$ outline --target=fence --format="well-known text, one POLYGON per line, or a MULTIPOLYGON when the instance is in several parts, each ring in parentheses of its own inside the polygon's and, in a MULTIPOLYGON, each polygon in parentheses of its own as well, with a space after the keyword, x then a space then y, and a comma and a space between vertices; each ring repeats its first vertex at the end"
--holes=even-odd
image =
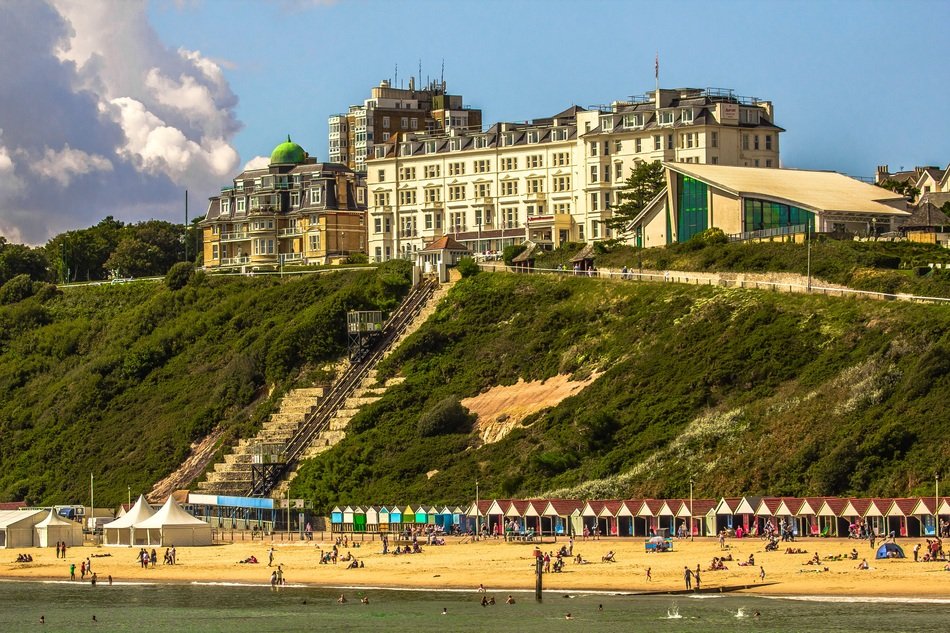
POLYGON ((482 270, 494 272, 506 272, 526 274, 548 274, 568 276, 582 276, 614 279, 620 281, 640 281, 690 284, 750 289, 767 290, 778 292, 818 294, 842 297, 850 296, 870 298, 880 300, 895 300, 945 304, 950 304, 950 298, 858 290, 845 287, 816 285, 807 280, 799 283, 748 279, 732 279, 720 277, 716 274, 679 271, 629 271, 625 273, 621 271, 603 270, 579 271, 537 268, 525 269, 497 264, 479 264, 482 270))

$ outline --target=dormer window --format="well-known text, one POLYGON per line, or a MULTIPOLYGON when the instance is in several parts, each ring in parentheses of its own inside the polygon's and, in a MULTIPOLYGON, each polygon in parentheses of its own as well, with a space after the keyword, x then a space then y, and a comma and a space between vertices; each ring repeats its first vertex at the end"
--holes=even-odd
POLYGON ((476 136, 473 140, 473 147, 476 149, 487 148, 489 144, 487 136, 476 136))
POLYGON ((740 110, 740 123, 756 125, 760 123, 760 114, 759 110, 750 108, 748 109, 744 108, 740 110))
POLYGON ((450 150, 457 151, 461 149, 462 143, 462 138, 453 138, 450 142, 450 150))
POLYGON ((412 143, 402 143, 400 151, 401 155, 412 155, 412 143))
POLYGON ((667 110, 665 111, 660 111, 658 115, 658 123, 661 125, 672 125, 674 120, 674 114, 672 110, 667 110))
POLYGON ((527 143, 535 143, 539 142, 540 135, 539 131, 535 130, 530 130, 527 134, 527 143))
POLYGON ((633 128, 642 126, 642 114, 626 114, 623 118, 623 128, 633 128))
POLYGON ((502 134, 502 146, 508 146, 514 144, 514 133, 509 133, 502 134))
POLYGON ((602 131, 607 132, 611 132, 613 129, 613 116, 600 116, 600 127, 602 131))
POLYGON ((562 128, 556 128, 551 131, 551 141, 559 141, 566 140, 568 136, 566 129, 562 128))
POLYGON ((436 141, 427 141, 425 144, 425 152, 428 154, 435 153, 436 151, 436 141))
POLYGON ((683 108, 681 111, 681 118, 682 122, 687 123, 692 123, 694 119, 694 114, 692 108, 683 108))

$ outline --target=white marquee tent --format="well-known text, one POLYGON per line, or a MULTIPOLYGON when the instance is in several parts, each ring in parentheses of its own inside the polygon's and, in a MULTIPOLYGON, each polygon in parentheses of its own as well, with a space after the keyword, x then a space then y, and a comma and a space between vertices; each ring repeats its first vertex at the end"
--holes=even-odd
POLYGON ((34 526, 35 538, 35 544, 39 547, 50 547, 59 542, 65 542, 68 547, 83 546, 83 534, 81 524, 64 518, 57 514, 54 509, 50 509, 49 514, 40 522, 34 526))
POLYGON ((137 524, 152 517, 155 513, 145 499, 144 495, 141 495, 129 511, 115 520, 103 526, 104 545, 122 545, 127 546, 147 544, 147 534, 144 530, 136 534, 136 528, 137 524))
POLYGON ((204 546, 212 544, 212 530, 209 524, 189 514, 170 496, 164 505, 152 516, 134 525, 136 529, 145 533, 149 545, 172 546, 204 546))
POLYGON ((34 543, 34 526, 43 520, 46 515, 46 510, 7 510, 0 512, 0 548, 13 548, 32 547, 34 543))

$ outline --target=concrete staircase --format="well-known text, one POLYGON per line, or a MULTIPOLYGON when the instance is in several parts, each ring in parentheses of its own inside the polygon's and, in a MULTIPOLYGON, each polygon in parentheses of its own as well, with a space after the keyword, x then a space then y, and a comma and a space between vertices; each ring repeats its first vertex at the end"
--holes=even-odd
MULTIPOLYGON (((336 411, 327 428, 319 433, 304 454, 304 459, 314 458, 327 451, 345 438, 347 425, 362 407, 376 402, 381 398, 387 389, 404 381, 404 377, 395 377, 380 383, 377 378, 377 369, 370 370, 353 395, 346 399, 344 406, 336 411)), ((396 339, 383 356, 384 358, 391 354, 406 338, 416 331, 434 312, 439 303, 445 296, 458 278, 457 276, 448 283, 441 285, 428 300, 425 306, 397 340, 396 339)), ((285 498, 291 481, 296 477, 297 472, 294 468, 272 492, 274 498, 285 498)))
POLYGON ((252 485, 252 464, 254 455, 270 450, 275 451, 295 434, 324 393, 324 389, 317 387, 293 389, 282 398, 278 412, 272 414, 255 437, 240 440, 232 452, 224 456, 224 461, 214 464, 214 470, 207 475, 206 479, 198 483, 197 492, 207 494, 245 496, 252 485))

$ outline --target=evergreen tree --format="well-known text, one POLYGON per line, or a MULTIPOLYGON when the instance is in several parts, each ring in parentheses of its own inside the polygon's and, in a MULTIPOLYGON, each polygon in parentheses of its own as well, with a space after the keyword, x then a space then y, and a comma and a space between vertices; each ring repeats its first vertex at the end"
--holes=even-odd
POLYGON ((612 217, 604 220, 604 224, 615 232, 617 241, 621 241, 633 233, 632 223, 634 219, 660 191, 665 185, 665 178, 663 166, 659 161, 651 162, 638 162, 631 171, 631 175, 625 180, 623 188, 616 193, 616 204, 612 206, 612 217))

